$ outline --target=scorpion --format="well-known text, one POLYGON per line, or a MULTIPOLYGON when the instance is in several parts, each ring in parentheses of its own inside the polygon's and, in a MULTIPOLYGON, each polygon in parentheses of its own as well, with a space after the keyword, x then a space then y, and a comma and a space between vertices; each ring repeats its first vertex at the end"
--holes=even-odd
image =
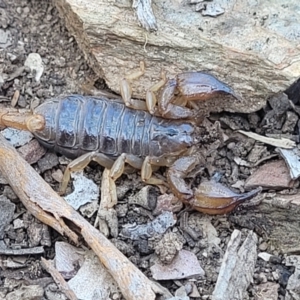
POLYGON ((200 131, 197 125, 201 120, 199 112, 193 104, 197 101, 203 101, 222 93, 230 95, 237 99, 241 98, 230 87, 213 76, 203 72, 188 72, 179 74, 173 79, 167 79, 165 73, 161 71, 161 80, 150 88, 146 94, 146 101, 132 99, 131 81, 143 75, 145 70, 145 65, 141 61, 139 70, 125 77, 120 83, 121 99, 110 99, 104 96, 99 97, 72 95, 59 99, 52 99, 45 102, 32 111, 23 111, 12 109, 3 109, 0 113, 0 125, 31 131, 43 146, 71 158, 75 158, 65 169, 59 192, 61 194, 65 193, 71 172, 81 170, 93 161, 110 170, 110 176, 113 181, 117 180, 124 172, 125 164, 141 171, 141 178, 145 183, 155 185, 166 185, 165 180, 155 177, 152 173, 161 166, 167 167, 167 184, 175 196, 185 203, 189 204, 198 211, 210 214, 219 214, 228 213, 244 200, 249 199, 257 194, 256 190, 234 197, 208 195, 207 197, 200 196, 185 182, 185 178, 199 163, 199 157, 190 153, 194 146, 200 143, 200 131), (155 96, 160 91, 159 97, 155 96))

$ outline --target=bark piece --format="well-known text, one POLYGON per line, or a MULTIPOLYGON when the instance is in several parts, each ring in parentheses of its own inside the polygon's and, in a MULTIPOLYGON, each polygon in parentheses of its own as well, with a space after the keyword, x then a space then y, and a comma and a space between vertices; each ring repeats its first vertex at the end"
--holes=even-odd
POLYGON ((288 266, 292 266, 295 268, 294 272, 290 277, 288 281, 287 288, 286 286, 287 291, 285 299, 288 300, 296 300, 300 299, 300 284, 299 280, 300 272, 300 256, 296 255, 292 255, 287 257, 286 264, 288 266))
MULTIPOLYGON (((119 93, 120 79, 138 67, 140 60, 145 60, 147 68, 145 76, 132 84, 135 96, 143 98, 147 89, 159 80, 160 69, 165 69, 170 77, 185 71, 207 71, 228 84, 239 94, 243 95, 243 101, 227 101, 228 97, 211 101, 209 109, 220 110, 224 108, 229 111, 248 112, 257 110, 265 105, 267 97, 277 92, 283 91, 299 78, 300 72, 299 26, 300 14, 297 0, 290 1, 282 0, 269 2, 241 0, 237 2, 233 1, 214 0, 211 5, 221 8, 224 13, 214 18, 204 17, 185 1, 156 1, 151 5, 157 21, 158 31, 150 33, 140 26, 134 9, 129 0, 113 1, 90 0, 88 4, 80 0, 55 0, 54 2, 69 30, 74 36, 94 70, 99 76, 104 77, 109 87, 119 93)), ((207 109, 205 103, 202 108, 207 109)))
POLYGON ((248 132, 241 130, 239 130, 237 131, 247 136, 256 140, 273 146, 287 149, 291 149, 295 147, 296 145, 297 144, 293 141, 285 138, 275 139, 277 138, 266 137, 252 132, 248 132))
POLYGON ((251 282, 253 277, 257 254, 256 246, 257 242, 257 235, 251 231, 241 246, 241 232, 235 229, 232 234, 225 253, 218 278, 213 294, 212 299, 217 300, 244 299, 245 293, 247 288, 251 282))
POLYGON ((279 152, 281 156, 282 156, 290 170, 290 175, 293 180, 296 180, 300 175, 300 152, 298 148, 295 148, 291 150, 283 149, 278 149, 279 152))
POLYGON ((44 288, 38 285, 33 285, 25 286, 27 285, 23 285, 19 288, 17 288, 13 291, 7 294, 5 298, 6 300, 25 299, 42 299, 44 294, 44 288))
POLYGON ((286 163, 282 160, 277 160, 279 161, 270 162, 263 165, 256 170, 246 181, 245 185, 245 189, 251 189, 260 186, 264 189, 277 189, 292 188, 295 182, 291 179, 289 170, 286 165, 286 163))
POLYGON ((278 298, 278 293, 279 287, 280 287, 278 283, 270 282, 266 282, 268 283, 264 283, 257 286, 256 300, 277 300, 278 298))
POLYGON ((40 247, 42 246, 38 247, 27 248, 17 249, 6 249, 0 248, 0 254, 9 255, 31 255, 40 254, 44 253, 44 247, 40 247))
POLYGON ((299 220, 300 208, 299 193, 294 195, 283 195, 275 193, 270 194, 266 194, 266 196, 260 204, 255 206, 245 208, 240 211, 236 211, 234 217, 233 215, 229 217, 232 222, 244 228, 247 228, 254 231, 260 236, 264 237, 268 244, 269 245, 278 249, 281 253, 288 254, 298 253, 300 250, 299 242, 300 230, 300 218, 299 220))
POLYGON ((103 264, 109 271, 118 284, 125 299, 155 299, 155 293, 169 294, 157 284, 151 281, 138 269, 97 230, 81 216, 56 193, 52 189, 23 158, 21 158, 15 149, 0 135, 0 170, 22 202, 31 214, 63 235, 65 235, 77 245, 79 236, 73 230, 75 227, 86 242, 93 250, 103 264), (69 228, 67 224, 71 224, 69 228))
POLYGON ((106 237, 110 233, 113 237, 117 237, 119 232, 118 227, 118 220, 117 213, 114 207, 117 203, 117 199, 116 188, 115 182, 111 179, 110 174, 110 170, 106 169, 102 172, 101 193, 101 200, 95 223, 95 225, 99 225, 100 232, 102 232, 106 237))

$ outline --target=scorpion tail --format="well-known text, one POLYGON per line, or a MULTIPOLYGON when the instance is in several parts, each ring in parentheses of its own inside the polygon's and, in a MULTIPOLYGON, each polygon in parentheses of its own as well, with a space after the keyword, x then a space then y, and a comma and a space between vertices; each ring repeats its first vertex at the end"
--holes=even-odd
POLYGON ((45 125, 45 120, 43 116, 37 114, 33 114, 30 110, 17 110, 19 109, 1 107, 0 110, 0 125, 2 128, 11 127, 17 129, 24 130, 32 132, 43 130, 43 129, 45 125))

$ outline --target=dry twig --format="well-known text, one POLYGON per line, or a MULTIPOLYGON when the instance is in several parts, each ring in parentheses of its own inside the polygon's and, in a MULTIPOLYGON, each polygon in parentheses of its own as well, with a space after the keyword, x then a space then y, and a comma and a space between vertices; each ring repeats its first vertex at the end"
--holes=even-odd
POLYGON ((71 300, 78 300, 78 299, 75 294, 70 288, 67 283, 59 272, 58 272, 50 261, 48 261, 42 257, 41 260, 43 268, 50 274, 55 282, 60 288, 63 293, 71 300))

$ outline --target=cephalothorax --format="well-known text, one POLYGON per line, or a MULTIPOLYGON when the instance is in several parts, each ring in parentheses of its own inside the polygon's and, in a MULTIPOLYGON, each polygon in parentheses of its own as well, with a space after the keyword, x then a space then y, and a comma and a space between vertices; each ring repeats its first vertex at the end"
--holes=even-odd
POLYGON ((190 154, 192 147, 200 142, 198 124, 199 110, 191 108, 190 103, 196 101, 208 99, 219 93, 231 94, 234 98, 239 98, 227 85, 219 81, 211 75, 199 72, 191 72, 179 74, 176 78, 167 81, 163 72, 161 81, 148 90, 145 101, 131 99, 131 90, 129 82, 144 74, 144 64, 141 62, 141 70, 126 77, 121 83, 121 89, 122 99, 109 99, 105 97, 86 97, 78 95, 74 95, 59 99, 49 100, 38 107, 32 112, 21 112, 14 110, 0 110, 0 125, 29 130, 46 147, 75 159, 68 166, 64 175, 60 191, 65 192, 70 176, 70 172, 79 170, 87 166, 89 162, 94 161, 111 170, 111 178, 115 180, 122 175, 126 163, 141 171, 141 177, 146 183, 158 185, 165 184, 164 180, 156 178, 153 174, 153 170, 160 166, 168 166, 167 179, 168 185, 176 196, 183 201, 192 204, 194 208, 200 211, 213 214, 225 213, 231 210, 242 201, 255 195, 257 191, 250 192, 239 197, 219 197, 218 201, 214 202, 199 196, 185 183, 184 179, 187 175, 199 162, 198 156, 190 154), (161 90, 160 96, 157 101, 155 94, 157 90, 161 90))

